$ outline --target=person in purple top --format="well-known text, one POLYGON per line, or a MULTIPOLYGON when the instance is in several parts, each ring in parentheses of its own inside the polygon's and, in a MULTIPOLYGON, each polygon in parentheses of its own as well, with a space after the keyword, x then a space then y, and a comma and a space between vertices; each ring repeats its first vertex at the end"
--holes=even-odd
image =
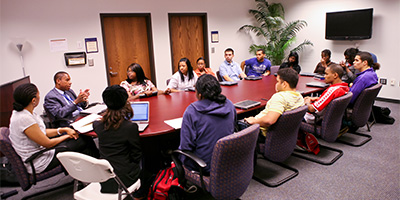
POLYGON ((256 53, 256 57, 246 60, 241 63, 241 67, 243 70, 245 66, 247 67, 246 74, 248 76, 256 76, 256 77, 264 75, 264 76, 268 76, 270 73, 271 62, 266 58, 265 57, 266 55, 264 50, 262 49, 258 49, 256 53))
POLYGON ((353 94, 352 98, 350 102, 350 107, 352 106, 357 98, 364 89, 374 85, 378 83, 378 79, 377 75, 374 70, 374 66, 375 64, 370 53, 366 52, 358 52, 355 58, 353 63, 355 68, 356 69, 360 71, 360 73, 357 73, 357 78, 356 78, 351 86, 350 90, 353 94))
MULTIPOLYGON (((236 120, 236 111, 233 103, 221 94, 221 88, 219 83, 215 77, 209 74, 205 74, 200 76, 195 86, 197 101, 189 105, 184 113, 182 123, 180 135, 180 144, 179 149, 183 150, 187 150, 193 153, 204 161, 208 164, 204 170, 206 174, 210 171, 211 160, 213 149, 217 141, 221 138, 234 133, 234 129, 236 120)), ((184 156, 179 157, 183 164, 190 170, 198 170, 195 164, 184 156)))

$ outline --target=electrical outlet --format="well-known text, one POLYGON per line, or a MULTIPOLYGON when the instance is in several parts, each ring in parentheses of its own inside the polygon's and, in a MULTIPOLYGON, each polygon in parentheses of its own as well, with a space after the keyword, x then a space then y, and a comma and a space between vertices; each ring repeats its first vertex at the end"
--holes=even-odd
POLYGON ((387 79, 385 78, 380 78, 380 83, 383 85, 387 85, 387 79))
POLYGON ((393 86, 395 85, 395 79, 393 79, 395 78, 391 79, 390 83, 392 87, 393 86))

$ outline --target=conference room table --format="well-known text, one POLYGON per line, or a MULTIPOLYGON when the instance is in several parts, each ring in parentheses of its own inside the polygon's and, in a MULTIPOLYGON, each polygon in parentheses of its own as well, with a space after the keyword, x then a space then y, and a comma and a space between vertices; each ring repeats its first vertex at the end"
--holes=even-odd
MULTIPOLYGON (((195 92, 189 91, 185 92, 181 92, 171 93, 167 95, 160 95, 134 100, 137 101, 148 101, 150 105, 150 111, 149 126, 144 131, 140 133, 140 137, 150 137, 178 131, 164 122, 166 120, 170 120, 182 117, 186 109, 189 105, 197 100, 195 92)), ((240 80, 237 85, 227 86, 221 86, 222 92, 228 99, 234 103, 245 100, 261 101, 260 105, 246 110, 240 109, 236 109, 238 116, 252 111, 264 108, 268 100, 275 92, 276 76, 272 75, 266 76, 259 80, 240 80)), ((312 77, 304 76, 300 76, 296 90, 302 94, 307 95, 324 90, 324 88, 312 87, 307 87, 305 83, 317 81, 323 82, 324 81, 312 77)))

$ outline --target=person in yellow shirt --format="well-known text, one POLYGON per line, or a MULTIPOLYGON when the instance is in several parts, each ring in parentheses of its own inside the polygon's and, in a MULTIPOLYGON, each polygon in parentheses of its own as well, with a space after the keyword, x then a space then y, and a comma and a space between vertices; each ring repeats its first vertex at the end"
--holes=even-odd
POLYGON ((254 117, 244 118, 245 121, 250 124, 260 124, 261 134, 261 138, 265 139, 267 133, 268 127, 274 124, 282 114, 286 111, 292 110, 299 107, 304 105, 304 100, 301 94, 295 90, 298 82, 298 73, 294 70, 290 68, 286 68, 278 70, 276 78, 277 82, 275 86, 276 92, 267 103, 266 108, 254 117))

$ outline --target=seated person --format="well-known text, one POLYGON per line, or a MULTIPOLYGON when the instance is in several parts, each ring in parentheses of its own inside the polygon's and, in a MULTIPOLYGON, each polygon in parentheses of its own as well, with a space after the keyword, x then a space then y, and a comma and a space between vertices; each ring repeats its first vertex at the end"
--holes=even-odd
POLYGON ((277 81, 275 88, 276 92, 267 103, 264 110, 263 110, 258 114, 254 117, 244 118, 250 124, 260 124, 261 133, 259 142, 264 142, 267 134, 268 127, 274 124, 283 113, 287 111, 292 110, 304 105, 304 101, 302 95, 296 91, 296 87, 299 79, 298 74, 294 70, 287 68, 278 70, 276 79, 277 81))
MULTIPOLYGON (((12 145, 16 152, 21 158, 24 161, 36 153, 44 149, 55 148, 45 152, 32 161, 35 168, 36 173, 40 173, 48 171, 60 165, 59 161, 56 157, 56 153, 63 151, 75 151, 87 154, 99 158, 98 151, 91 137, 80 135, 73 129, 65 127, 54 129, 46 129, 45 125, 41 117, 34 113, 34 109, 39 105, 40 98, 40 94, 36 86, 31 83, 27 83, 21 85, 16 88, 13 94, 14 101, 13 106, 13 111, 10 120, 10 135, 9 135, 12 145)), ((24 163, 28 173, 32 174, 32 169, 29 163, 24 163)))
POLYGON ((197 70, 196 68, 195 72, 197 75, 199 77, 204 74, 210 74, 214 76, 215 78, 216 76, 212 70, 211 68, 206 67, 206 63, 204 58, 202 57, 201 57, 197 59, 197 70))
POLYGON ((171 78, 166 90, 163 93, 168 94, 172 92, 176 92, 183 91, 187 89, 193 88, 196 83, 198 78, 196 74, 193 70, 193 68, 188 58, 181 58, 178 64, 178 72, 175 73, 171 78))
POLYGON ((68 73, 63 71, 59 71, 54 75, 54 79, 55 87, 46 94, 43 106, 52 122, 53 126, 57 127, 64 126, 69 126, 70 122, 87 106, 88 102, 87 100, 90 94, 89 89, 83 90, 85 91, 80 90, 78 97, 75 93, 71 88, 71 79, 68 73))
POLYGON ((344 51, 345 61, 341 61, 339 64, 343 67, 344 71, 344 74, 342 78, 343 81, 349 84, 353 82, 356 77, 356 73, 360 72, 359 71, 355 69, 355 68, 353 64, 356 54, 360 51, 356 48, 349 48, 344 51))
POLYGON ((314 123, 315 119, 314 115, 310 113, 315 113, 319 116, 323 117, 323 109, 334 99, 342 96, 346 94, 349 90, 348 84, 342 81, 341 79, 344 73, 343 69, 339 64, 334 64, 325 69, 325 83, 331 84, 322 94, 320 97, 304 97, 305 102, 308 107, 308 111, 305 115, 304 118, 307 123, 314 123))
POLYGON ((243 67, 247 67, 246 74, 248 76, 253 76, 258 77, 264 75, 264 76, 268 76, 270 73, 271 62, 267 59, 265 57, 265 51, 262 49, 258 49, 256 53, 256 57, 255 58, 251 58, 242 62, 241 64, 241 68, 244 69, 246 69, 243 67))
POLYGON ((321 53, 321 60, 317 65, 314 71, 314 73, 320 74, 323 75, 325 74, 325 69, 331 65, 335 63, 330 60, 331 56, 331 51, 328 49, 324 49, 321 53))
MULTIPOLYGON (((221 88, 217 79, 211 75, 207 74, 200 76, 196 84, 196 96, 198 100, 189 105, 184 113, 183 118, 180 136, 180 144, 179 149, 183 150, 187 150, 192 152, 207 163, 207 167, 205 169, 206 174, 209 173, 213 149, 217 141, 221 138, 234 133, 234 131, 236 120, 236 111, 234 106, 231 101, 221 94, 221 88)), ((183 156, 181 158, 183 163, 188 169, 197 171, 198 167, 188 159, 183 156)))
POLYGON ((227 48, 224 53, 225 59, 225 61, 221 64, 219 68, 219 72, 222 78, 226 81, 238 81, 242 78, 248 77, 243 73, 243 72, 238 63, 234 62, 233 60, 234 54, 234 50, 230 48, 227 48))
POLYGON ((353 94, 351 101, 349 106, 352 107, 357 98, 364 89, 372 86, 378 83, 378 79, 377 75, 374 70, 375 63, 374 62, 370 53, 366 52, 358 52, 355 58, 354 62, 354 66, 356 70, 360 71, 360 73, 357 73, 357 77, 354 81, 350 89, 350 90, 353 94))
POLYGON ((127 92, 129 96, 128 101, 139 98, 141 94, 147 95, 145 96, 150 96, 154 93, 152 92, 157 92, 157 89, 151 81, 147 78, 146 77, 142 68, 139 64, 135 63, 133 63, 127 67, 127 78, 126 80, 121 82, 120 86, 121 86, 126 89, 127 92))
MULTIPOLYGON (((136 123, 132 123, 129 119, 133 117, 134 113, 129 103, 127 102, 128 96, 125 89, 118 85, 108 86, 103 92, 102 95, 104 103, 107 105, 107 109, 102 119, 93 123, 93 127, 98 137, 99 143, 100 157, 109 161, 115 172, 127 188, 137 181, 139 177, 141 178, 142 187, 146 187, 141 176, 140 162, 142 155, 138 126, 136 123)), ((118 193, 118 185, 113 178, 101 183, 101 192, 106 193, 118 193)), ((139 189, 133 196, 143 196, 146 194, 136 194, 141 190, 139 189)))
POLYGON ((298 73, 300 73, 301 69, 300 65, 298 64, 299 62, 299 55, 295 52, 290 52, 290 53, 288 57, 288 61, 281 64, 281 65, 279 69, 287 68, 291 68, 295 70, 298 73))

